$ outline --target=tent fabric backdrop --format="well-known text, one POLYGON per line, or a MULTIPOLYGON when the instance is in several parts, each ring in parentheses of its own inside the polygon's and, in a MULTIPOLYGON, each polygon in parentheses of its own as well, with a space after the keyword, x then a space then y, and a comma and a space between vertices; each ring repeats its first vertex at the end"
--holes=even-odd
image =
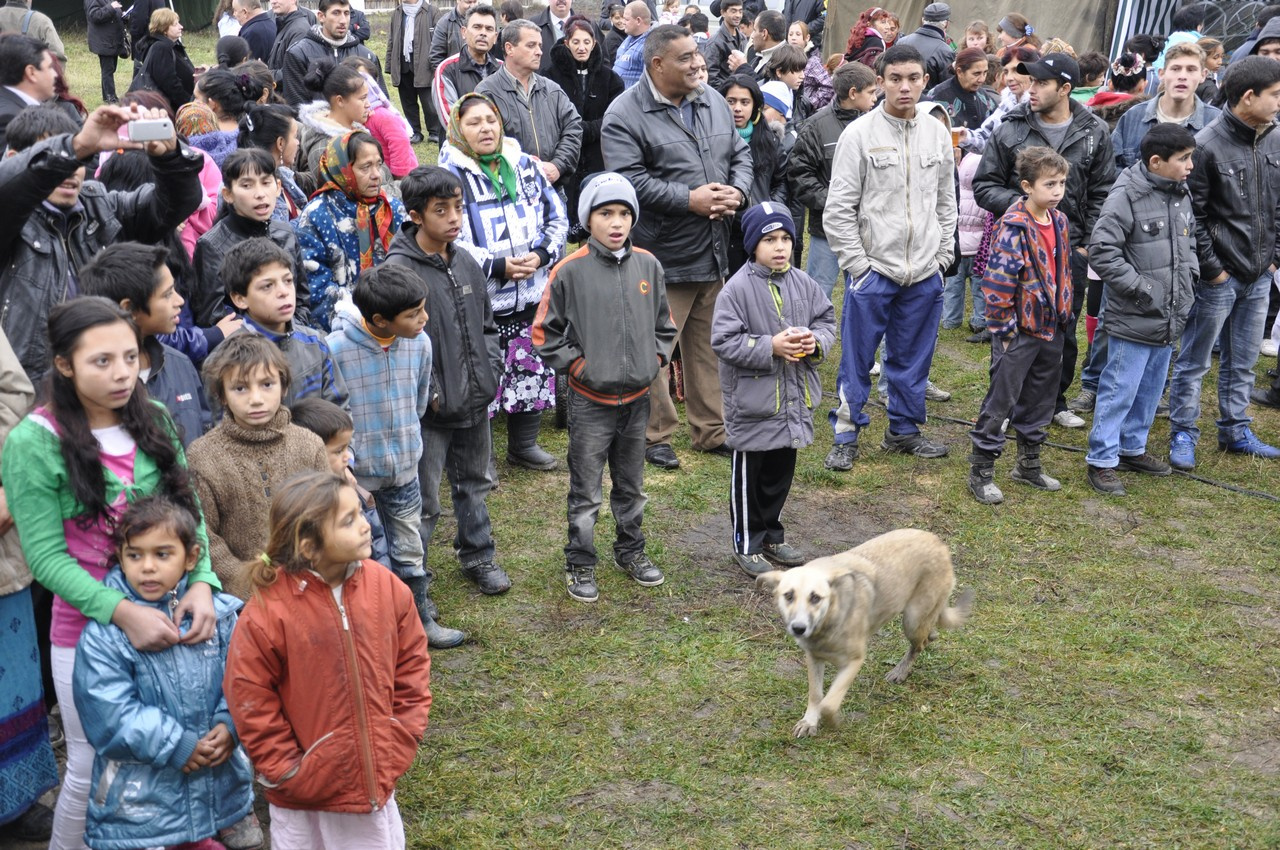
MULTIPOLYGON (((1042 0, 960 0, 951 3, 952 19, 949 35, 953 40, 962 40, 964 27, 973 20, 984 20, 993 28, 1007 11, 1018 11, 1029 19, 1037 35, 1044 39, 1056 36, 1064 39, 1080 53, 1092 50, 1108 53, 1120 0, 1077 0, 1073 2, 1042 0)), ((891 0, 879 4, 861 0, 830 0, 828 7, 828 25, 822 50, 825 55, 843 51, 851 28, 863 10, 880 4, 899 16, 904 34, 915 30, 921 25, 922 13, 929 0, 891 0)))

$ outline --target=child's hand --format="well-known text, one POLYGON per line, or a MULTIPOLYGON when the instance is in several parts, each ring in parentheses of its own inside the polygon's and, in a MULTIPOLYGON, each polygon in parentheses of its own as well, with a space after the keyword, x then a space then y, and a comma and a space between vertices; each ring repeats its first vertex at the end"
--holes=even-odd
POLYGON ((772 346, 773 354, 789 362, 797 362, 800 358, 805 353, 800 338, 796 336, 794 328, 788 328, 772 337, 772 346))
POLYGON ((805 327, 795 329, 800 335, 798 336, 804 355, 813 354, 816 350, 816 339, 811 331, 805 327))
POLYGON ((224 337, 229 337, 242 328, 243 320, 240 316, 234 313, 229 313, 218 321, 216 325, 223 333, 224 337))
POLYGON ((206 751, 208 758, 207 766, 212 767, 222 764, 228 760, 234 749, 234 741, 225 724, 218 723, 201 739, 200 744, 207 745, 206 751))

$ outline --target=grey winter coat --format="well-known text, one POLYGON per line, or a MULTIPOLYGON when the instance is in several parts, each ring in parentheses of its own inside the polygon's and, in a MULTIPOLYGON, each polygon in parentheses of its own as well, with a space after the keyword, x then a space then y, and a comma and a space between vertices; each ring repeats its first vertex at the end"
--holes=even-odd
POLYGON ((914 32, 899 38, 895 45, 911 46, 918 50, 925 61, 925 70, 928 75, 927 88, 932 89, 954 75, 953 65, 955 60, 955 52, 951 47, 945 32, 938 27, 925 23, 914 32))
POLYGON ((730 278, 716 299, 710 345, 720 360, 719 371, 723 397, 726 445, 738 451, 764 451, 783 448, 801 448, 812 443, 814 431, 812 413, 823 397, 817 366, 835 345, 835 316, 833 306, 816 282, 801 270, 791 268, 780 274, 752 261, 730 278), (793 364, 773 355, 772 336, 792 326, 811 329, 817 344, 815 352, 793 364))
POLYGON ((1141 161, 1124 170, 1114 184, 1093 231, 1089 264, 1104 282, 1107 295, 1102 323, 1110 336, 1151 345, 1170 345, 1180 338, 1194 301, 1194 287, 1199 275, 1194 216, 1187 183, 1153 175, 1141 161))
POLYGON ((432 72, 448 57, 460 52, 465 45, 462 33, 465 26, 465 15, 458 14, 456 8, 452 8, 435 22, 429 54, 429 62, 432 72))
MULTIPOLYGON (((434 5, 425 2, 414 20, 414 32, 412 60, 414 88, 430 88, 433 68, 430 57, 438 13, 434 5)), ((392 9, 385 67, 393 86, 400 87, 402 69, 405 13, 399 8, 392 9)))
POLYGON ((433 352, 431 385, 433 398, 422 424, 437 428, 467 428, 487 420, 489 406, 497 392, 497 377, 504 366, 498 331, 488 296, 486 276, 469 253, 451 244, 448 248, 448 264, 438 255, 424 253, 416 241, 417 226, 406 222, 394 237, 385 263, 411 269, 426 286, 426 306, 429 317, 425 330, 430 338, 433 352))
POLYGON ((198 176, 203 159, 182 143, 176 151, 152 159, 156 182, 128 192, 109 191, 95 180, 84 181, 77 206, 63 215, 43 203, 52 191, 84 164, 73 153, 70 134, 52 137, 0 162, 0 196, 7 200, 0 208, 0 322, 27 373, 35 383, 51 366, 46 332, 49 310, 74 294, 73 275, 106 245, 128 240, 155 244, 197 209, 204 195, 198 176))
POLYGON ((267 64, 275 73, 277 84, 281 83, 285 57, 288 51, 296 42, 307 34, 315 23, 314 14, 304 7, 298 7, 295 11, 277 18, 277 32, 267 64))
POLYGON ((654 253, 663 266, 668 285, 724 279, 731 274, 728 257, 728 221, 715 221, 693 214, 689 208, 690 189, 714 182, 730 185, 749 198, 753 182, 752 161, 749 147, 737 132, 730 109, 721 95, 705 86, 691 95, 694 131, 689 130, 674 108, 657 100, 647 71, 638 83, 624 91, 607 110, 602 127, 602 150, 606 168, 626 176, 636 190, 641 211, 632 234, 633 243, 654 253))
POLYGON ((560 170, 560 178, 555 185, 559 186, 577 168, 583 137, 582 120, 568 96, 560 86, 540 74, 531 76, 527 101, 520 90, 518 81, 504 68, 477 84, 475 91, 486 95, 495 102, 501 112, 504 134, 518 141, 523 152, 540 160, 554 164, 560 170))

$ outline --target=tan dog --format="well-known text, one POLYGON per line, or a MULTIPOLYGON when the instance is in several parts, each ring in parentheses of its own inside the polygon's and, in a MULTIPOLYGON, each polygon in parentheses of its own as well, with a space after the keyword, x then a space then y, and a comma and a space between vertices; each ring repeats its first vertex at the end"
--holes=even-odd
POLYGON ((808 709, 793 729, 796 737, 817 735, 820 722, 835 724, 844 697, 863 664, 869 639, 887 622, 901 612, 904 632, 911 646, 898 664, 885 677, 890 683, 904 682, 917 655, 936 634, 935 628, 958 629, 971 614, 973 590, 965 590, 953 608, 946 605, 955 584, 949 548, 937 535, 917 529, 898 529, 872 539, 849 551, 815 560, 789 571, 770 571, 757 577, 757 585, 773 593, 785 626, 805 652, 808 675, 808 709), (829 690, 823 695, 824 673, 827 662, 838 668, 829 690))

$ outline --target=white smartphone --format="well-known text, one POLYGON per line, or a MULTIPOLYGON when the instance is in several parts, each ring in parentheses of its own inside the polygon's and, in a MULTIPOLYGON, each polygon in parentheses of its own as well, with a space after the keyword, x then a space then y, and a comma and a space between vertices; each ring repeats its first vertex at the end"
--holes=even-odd
POLYGON ((139 142, 150 141, 163 141, 172 138, 174 133, 172 122, 167 117, 157 119, 144 119, 132 120, 127 123, 127 138, 131 141, 139 142))

